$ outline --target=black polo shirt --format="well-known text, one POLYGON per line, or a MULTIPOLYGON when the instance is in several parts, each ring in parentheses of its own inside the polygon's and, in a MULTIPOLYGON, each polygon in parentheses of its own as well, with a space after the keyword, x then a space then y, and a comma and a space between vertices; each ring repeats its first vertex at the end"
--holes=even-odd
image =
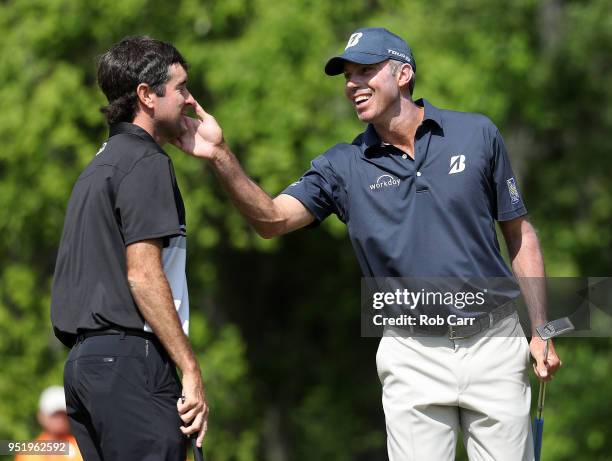
POLYGON ((486 116, 439 109, 425 100, 418 100, 417 104, 424 107, 424 120, 416 132, 414 160, 396 147, 383 144, 372 124, 350 144, 338 144, 311 162, 311 169, 300 179, 282 192, 300 200, 320 222, 333 212, 345 223, 364 277, 511 277, 512 273, 503 260, 496 235, 495 222, 514 219, 527 214, 501 135, 493 123, 486 116))
POLYGON ((129 123, 118 123, 111 128, 110 136, 76 181, 69 201, 56 263, 52 292, 51 317, 56 336, 69 347, 78 333, 88 330, 119 328, 151 331, 133 299, 127 282, 126 259, 126 245, 148 239, 162 238, 164 243, 162 258, 163 268, 172 290, 175 306, 186 334, 188 329, 189 309, 185 271, 186 243, 185 211, 171 160, 163 150, 144 129, 129 123))

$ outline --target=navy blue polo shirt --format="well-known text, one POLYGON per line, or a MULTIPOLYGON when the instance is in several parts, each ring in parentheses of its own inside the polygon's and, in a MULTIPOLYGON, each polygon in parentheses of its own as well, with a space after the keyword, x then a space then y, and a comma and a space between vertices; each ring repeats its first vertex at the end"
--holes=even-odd
POLYGON ((414 160, 396 147, 382 143, 372 124, 351 143, 338 144, 312 161, 311 167, 302 178, 282 191, 302 202, 320 222, 334 212, 345 224, 364 277, 513 277, 502 257, 496 235, 495 222, 515 219, 527 213, 501 136, 495 125, 484 115, 439 109, 425 100, 418 100, 417 104, 424 107, 424 120, 416 132, 414 160))

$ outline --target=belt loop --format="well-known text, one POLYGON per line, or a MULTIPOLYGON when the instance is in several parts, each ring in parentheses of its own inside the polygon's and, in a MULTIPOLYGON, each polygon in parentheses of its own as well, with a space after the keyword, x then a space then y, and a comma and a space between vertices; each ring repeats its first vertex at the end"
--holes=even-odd
POLYGON ((120 334, 120 340, 124 340, 126 336, 126 332, 125 331, 121 331, 120 334))

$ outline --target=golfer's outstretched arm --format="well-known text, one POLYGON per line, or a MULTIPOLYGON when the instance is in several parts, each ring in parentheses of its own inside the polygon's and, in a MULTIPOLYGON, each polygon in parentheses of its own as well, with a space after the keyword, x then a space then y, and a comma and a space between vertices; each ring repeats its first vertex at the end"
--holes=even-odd
POLYGON ((197 102, 195 107, 198 120, 187 117, 183 117, 184 133, 172 143, 188 154, 208 160, 213 169, 230 198, 240 212, 259 235, 265 238, 269 238, 287 233, 305 226, 313 221, 314 217, 306 207, 298 200, 291 196, 282 194, 273 199, 253 181, 247 176, 235 156, 224 141, 222 131, 214 117, 204 111, 197 102))
POLYGON ((200 368, 187 336, 183 332, 175 307, 172 292, 162 267, 161 256, 162 248, 161 239, 137 241, 126 248, 127 276, 131 292, 141 313, 174 362, 181 369, 184 401, 177 402, 178 413, 185 425, 180 429, 186 434, 198 433, 197 444, 201 446, 207 424, 208 407, 206 402, 200 368))
POLYGON ((290 195, 282 194, 273 199, 259 186, 247 176, 236 158, 225 143, 220 151, 210 162, 212 167, 231 200, 240 212, 259 235, 265 238, 269 238, 284 234, 308 225, 315 219, 300 201, 290 195))
POLYGON ((540 379, 548 380, 560 366, 560 362, 551 340, 549 343, 549 348, 547 360, 544 362, 544 351, 547 343, 541 339, 535 328, 548 322, 546 308, 547 304, 545 271, 543 258, 536 231, 526 218, 522 217, 510 221, 501 222, 500 226, 507 244, 513 270, 528 308, 531 326, 532 339, 530 345, 532 355, 536 361, 535 372, 540 379))

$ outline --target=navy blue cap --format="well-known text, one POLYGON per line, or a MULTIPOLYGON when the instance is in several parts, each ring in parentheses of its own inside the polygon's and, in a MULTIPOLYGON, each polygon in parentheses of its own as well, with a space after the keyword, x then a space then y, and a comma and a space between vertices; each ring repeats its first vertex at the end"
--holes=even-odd
POLYGON ((390 59, 392 59, 410 64, 414 72, 416 72, 416 64, 410 47, 403 39, 384 28, 360 28, 351 35, 344 51, 341 55, 331 58, 327 63, 325 67, 325 73, 331 76, 340 74, 343 72, 345 60, 346 61, 362 64, 375 64, 390 59))

